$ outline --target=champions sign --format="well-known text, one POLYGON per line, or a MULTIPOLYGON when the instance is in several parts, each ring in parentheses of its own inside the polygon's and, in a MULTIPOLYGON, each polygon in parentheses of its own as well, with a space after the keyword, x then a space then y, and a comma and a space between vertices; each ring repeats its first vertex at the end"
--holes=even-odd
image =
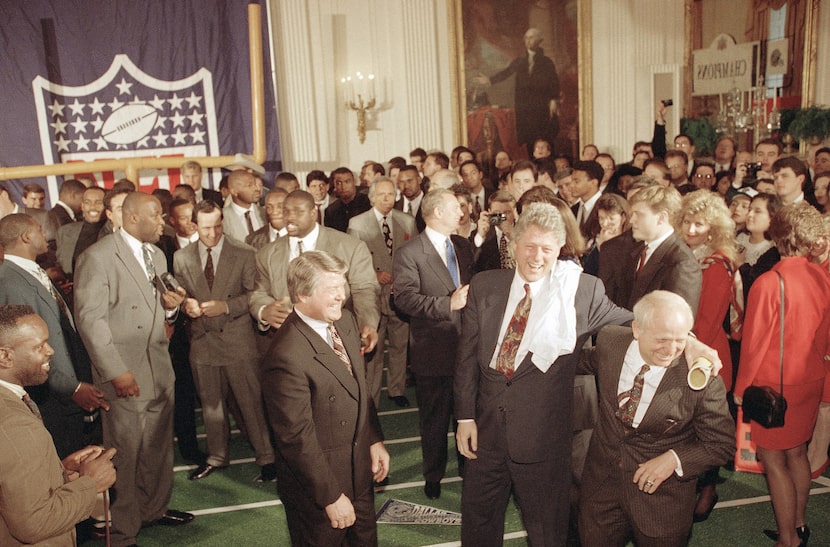
POLYGON ((756 85, 759 42, 751 42, 736 44, 732 37, 722 33, 714 40, 709 48, 694 51, 693 80, 693 96, 712 95, 726 93, 735 88, 741 91, 748 91, 756 85))

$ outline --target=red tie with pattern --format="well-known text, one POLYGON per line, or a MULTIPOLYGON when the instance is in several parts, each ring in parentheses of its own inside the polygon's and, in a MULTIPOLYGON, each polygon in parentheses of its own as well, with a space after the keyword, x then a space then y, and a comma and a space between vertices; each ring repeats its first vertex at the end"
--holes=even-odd
POLYGON ((512 378, 514 371, 514 365, 519 347, 527 324, 531 303, 530 284, 524 284, 525 296, 519 302, 509 323, 502 343, 500 349, 496 364, 496 370, 500 372, 508 379, 512 378))
POLYGON ((644 382, 644 376, 650 367, 644 364, 634 379, 633 385, 631 389, 623 392, 618 395, 618 402, 620 410, 620 418, 622 422, 632 428, 633 426, 634 417, 641 399, 644 382))
POLYGON ((352 374, 352 367, 348 356, 340 336, 332 323, 327 327, 332 340, 332 344, 334 352, 347 368, 350 374, 352 374))
POLYGON ((640 273, 643 268, 646 261, 647 252, 648 248, 648 245, 645 245, 642 250, 640 256, 636 272, 635 277, 639 276, 640 273))

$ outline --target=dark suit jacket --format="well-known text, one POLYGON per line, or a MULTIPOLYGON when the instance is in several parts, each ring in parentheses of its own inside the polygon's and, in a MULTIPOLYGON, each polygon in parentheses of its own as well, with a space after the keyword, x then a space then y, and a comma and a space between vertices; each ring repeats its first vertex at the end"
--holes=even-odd
MULTIPOLYGON (((414 218, 416 226, 418 233, 423 232, 426 226, 422 213, 420 206, 419 209, 414 218)), ((395 202, 394 207, 397 210, 403 212, 404 204, 404 200, 402 196, 400 199, 395 202)))
POLYGON ((75 221, 63 207, 59 205, 55 205, 49 210, 48 215, 52 224, 59 227, 64 225, 75 221))
POLYGON ((339 199, 331 203, 325 211, 324 216, 324 226, 346 233, 348 225, 350 219, 370 209, 371 205, 367 195, 358 192, 353 200, 346 205, 339 199))
MULTIPOLYGON (((632 281, 627 308, 632 309, 635 303, 644 295, 655 290, 666 290, 678 294, 688 302, 693 312, 697 312, 702 282, 702 276, 700 266, 689 248, 677 234, 671 234, 654 252, 646 263, 638 276, 631 275, 627 280, 632 281)), ((620 267, 626 267, 632 272, 636 272, 637 264, 644 244, 640 243, 633 247, 626 262, 620 267)))
MULTIPOLYGON (((57 230, 57 248, 56 253, 57 261, 63 272, 71 277, 77 257, 75 251, 81 232, 84 226, 84 221, 82 220, 63 225, 57 230)), ((97 240, 112 233, 111 227, 102 222, 98 233, 97 240)))
POLYGON ((608 297, 617 305, 621 307, 627 307, 634 281, 636 266, 630 266, 630 256, 634 248, 640 244, 634 240, 630 229, 603 243, 599 257, 599 272, 598 276, 603 283, 608 297))
POLYGON ((270 243, 270 223, 265 225, 246 237, 245 239, 245 243, 251 246, 257 251, 269 243, 270 243))
POLYGON ((625 511, 644 534, 653 537, 671 535, 671 530, 682 531, 691 527, 696 495, 696 477, 708 469, 725 463, 732 458, 735 448, 734 423, 729 413, 723 381, 717 376, 702 391, 694 391, 688 387, 686 379, 688 367, 682 356, 668 368, 643 419, 636 430, 624 425, 618 416, 617 392, 624 356, 633 338, 631 328, 607 327, 598 334, 596 349, 589 360, 590 367, 597 375, 600 397, 600 418, 593 435, 582 478, 581 504, 590 504, 592 496, 602 489, 606 491, 612 483, 616 489, 619 481, 607 482, 613 474, 621 472, 628 480, 621 481, 624 486, 618 493, 625 511), (639 465, 672 449, 681 461, 683 478, 673 474, 661 484, 655 494, 644 494, 632 480, 639 465))
POLYGON ((221 208, 224 206, 224 200, 222 197, 221 192, 202 187, 202 196, 203 200, 210 201, 214 203, 221 208))
MULTIPOLYGON (((559 357, 547 372, 543 373, 532 363, 530 353, 523 361, 510 381, 494 369, 489 368, 490 361, 499 341, 498 336, 501 325, 506 309, 510 286, 515 270, 490 270, 473 277, 467 304, 463 312, 463 330, 458 352, 454 384, 455 415, 457 419, 475 419, 478 427, 479 449, 506 450, 512 460, 521 463, 532 463, 547 460, 561 460, 567 469, 570 454, 574 393, 574 377, 579 351, 559 357), (506 438, 506 447, 501 446, 506 438)), ((629 311, 617 307, 606 297, 601 281, 582 273, 575 298, 577 337, 575 348, 581 348, 588 337, 605 325, 627 323, 632 317, 629 311)))
POLYGON ((475 268, 476 272, 497 269, 501 269, 501 263, 498 238, 495 235, 495 230, 491 230, 488 234, 489 237, 485 239, 480 248, 476 249, 476 257, 475 268))
MULTIPOLYGON (((396 307, 410 318, 410 364, 414 373, 429 376, 452 376, 455 362, 455 353, 461 328, 461 311, 450 311, 451 294, 456 290, 447 268, 425 233, 421 233, 402 248, 395 256, 393 267, 393 287, 396 307)), ((470 241, 458 235, 451 235, 457 258, 461 285, 469 283, 473 273, 473 250, 470 241)))
POLYGON ((95 482, 90 477, 81 477, 71 482, 65 482, 62 466, 48 432, 24 403, 5 387, 0 387, 0 481, 2 487, 4 502, 0 511, 0 545, 7 547, 32 544, 45 546, 75 547, 75 524, 86 518, 93 510, 96 500, 95 482))
POLYGON ((190 296, 201 302, 212 300, 223 300, 228 304, 229 313, 210 318, 204 316, 190 320, 190 362, 197 365, 232 366, 239 362, 255 362, 258 358, 255 328, 248 310, 248 294, 253 290, 255 273, 255 259, 253 250, 228 238, 223 238, 222 252, 215 264, 215 276, 212 289, 207 285, 199 254, 199 243, 195 242, 176 252, 174 256, 174 274, 190 296))
POLYGON ((277 333, 263 363, 262 389, 276 442, 277 487, 281 499, 295 510, 316 512, 334 502, 342 492, 352 500, 373 487, 369 446, 383 439, 374 404, 365 383, 365 368, 359 345, 359 333, 354 317, 348 310, 344 310, 342 318, 334 323, 350 359, 354 373, 353 377, 330 346, 295 313, 291 313, 277 333))

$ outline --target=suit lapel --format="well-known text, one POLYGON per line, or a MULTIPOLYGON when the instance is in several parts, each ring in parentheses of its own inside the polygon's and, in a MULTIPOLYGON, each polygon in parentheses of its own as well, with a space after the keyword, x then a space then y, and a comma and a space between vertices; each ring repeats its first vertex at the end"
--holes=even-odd
POLYGON ((446 266, 433 245, 426 235, 422 235, 422 247, 426 260, 427 265, 444 285, 449 293, 455 292, 456 288, 446 266))
MULTIPOLYGON (((149 308, 155 309, 155 295, 151 284, 144 268, 138 261, 121 235, 117 233, 113 235, 113 241, 116 248, 115 258, 123 264, 127 272, 134 281, 145 300, 149 308)), ((159 262, 154 255, 153 260, 157 271, 163 271, 167 268, 159 269, 159 262)), ((159 249, 158 253, 164 254, 159 249)))
MULTIPOLYGON (((211 297, 215 294, 220 295, 228 294, 225 288, 231 276, 231 272, 237 265, 235 249, 226 237, 223 245, 221 253, 215 267, 215 274, 213 286, 211 290, 211 297)), ((203 273, 202 278, 205 278, 203 273)), ((207 284, 205 279, 205 286, 207 284)))
POLYGON ((639 426, 640 431, 662 433, 670 424, 665 424, 667 416, 679 416, 678 412, 671 412, 672 407, 676 407, 683 394, 684 386, 686 386, 686 371, 685 360, 681 357, 674 361, 666 371, 639 426))
POLYGON ((61 320, 61 315, 57 302, 42 284, 30 274, 12 262, 6 261, 6 265, 9 269, 20 277, 21 281, 31 286, 33 290, 42 301, 46 304, 48 308, 54 315, 57 320, 61 320))
POLYGON ((412 234, 408 233, 404 225, 400 220, 400 216, 390 212, 390 216, 393 226, 393 253, 402 247, 408 239, 412 234))
MULTIPOLYGON (((483 298, 481 315, 483 315, 483 321, 479 339, 489 341, 485 355, 488 356, 486 360, 482 359, 480 364, 484 368, 489 368, 490 358, 496 350, 496 346, 502 342, 499 336, 499 331, 505 315, 508 313, 513 314, 512 310, 506 310, 509 293, 510 283, 512 280, 512 275, 503 287, 496 287, 488 292, 483 298)), ((517 375, 523 372, 527 363, 523 362, 516 372, 517 375)))
MULTIPOLYGON (((654 277, 659 271, 662 265, 663 259, 671 247, 675 244, 674 236, 673 234, 656 248, 638 276, 637 277, 637 285, 640 287, 650 287, 654 277)), ((638 256, 642 248, 640 245, 637 250, 638 256)))
MULTIPOLYGON (((324 339, 312 329, 298 316, 294 313, 294 321, 297 328, 309 342, 315 352, 314 359, 332 374, 354 399, 359 400, 360 396, 356 378, 350 374, 344 364, 324 339)), ((343 340, 352 363, 357 362, 349 348, 351 335, 345 330, 340 330, 340 321, 337 326, 343 340)), ((356 375, 358 370, 353 368, 356 375)))
POLYGON ((207 284, 201 264, 201 260, 198 248, 198 242, 193 242, 180 252, 184 253, 185 261, 186 275, 190 278, 195 289, 198 295, 211 295, 211 290, 207 284))

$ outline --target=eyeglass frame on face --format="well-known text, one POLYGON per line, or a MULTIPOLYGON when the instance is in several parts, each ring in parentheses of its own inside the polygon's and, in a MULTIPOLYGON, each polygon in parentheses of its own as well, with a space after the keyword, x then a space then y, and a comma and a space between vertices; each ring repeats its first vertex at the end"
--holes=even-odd
POLYGON ((711 174, 707 174, 697 173, 693 175, 696 178, 704 178, 708 180, 714 179, 715 175, 711 174))

